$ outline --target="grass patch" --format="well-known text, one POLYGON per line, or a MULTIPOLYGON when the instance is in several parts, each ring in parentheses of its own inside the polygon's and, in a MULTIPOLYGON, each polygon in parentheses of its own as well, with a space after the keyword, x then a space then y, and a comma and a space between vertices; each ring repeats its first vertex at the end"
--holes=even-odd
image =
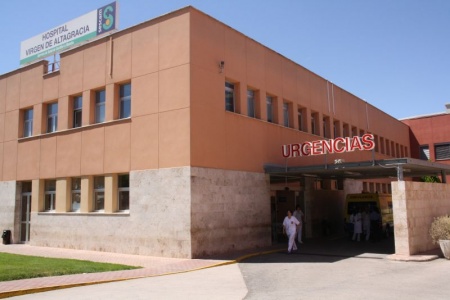
POLYGON ((5 281, 41 277, 67 275, 72 274, 91 273, 112 271, 138 269, 139 267, 129 266, 117 264, 103 263, 81 260, 67 259, 51 258, 21 255, 5 253, 0 253, 0 281, 5 281))

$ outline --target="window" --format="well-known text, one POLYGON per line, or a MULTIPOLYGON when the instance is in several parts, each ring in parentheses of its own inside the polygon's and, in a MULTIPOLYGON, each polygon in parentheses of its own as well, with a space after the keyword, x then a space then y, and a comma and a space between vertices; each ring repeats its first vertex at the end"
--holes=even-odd
POLYGON ((82 98, 81 96, 77 96, 73 98, 73 128, 77 128, 82 126, 82 98))
POLYGON ((379 152, 379 148, 378 135, 374 135, 374 140, 375 146, 374 150, 375 152, 379 152))
POLYGON ((255 92, 252 90, 247 90, 247 107, 248 111, 247 113, 249 117, 255 118, 255 92))
POLYGON ((317 135, 319 135, 318 129, 316 125, 318 121, 318 113, 312 113, 311 116, 311 133, 317 135))
POLYGON ((58 103, 52 103, 47 105, 47 133, 55 132, 57 131, 58 113, 58 103))
POLYGON ((101 123, 105 122, 105 90, 99 90, 101 91, 96 91, 95 100, 95 123, 101 123))
POLYGON ((72 212, 76 212, 80 211, 81 197, 81 178, 72 178, 71 185, 71 210, 72 212))
POLYGON ((284 102, 283 105, 283 123, 285 127, 289 127, 290 126, 289 113, 290 115, 289 107, 289 103, 284 102))
POLYGON ((343 123, 343 137, 349 137, 350 135, 350 133, 349 124, 343 123))
POLYGON ((435 154, 436 160, 445 160, 450 159, 450 143, 445 143, 447 144, 441 144, 435 145, 435 154))
POLYGON ((385 142, 383 136, 382 138, 381 136, 379 141, 381 153, 383 154, 387 153, 385 151, 385 142))
POLYGON ((95 177, 94 178, 94 198, 93 196, 94 204, 94 211, 103 211, 104 209, 104 193, 105 181, 104 176, 97 176, 95 177))
POLYGON ((47 211, 54 211, 55 209, 55 204, 56 184, 56 180, 46 180, 45 183, 45 192, 44 210, 47 211))
POLYGON ((235 85, 229 82, 225 82, 225 107, 226 111, 235 112, 235 85))
POLYGON ((131 83, 121 85, 119 89, 120 99, 120 104, 119 119, 128 118, 131 116, 131 83))
POLYGON ((324 116, 322 120, 323 132, 323 137, 328 138, 332 137, 331 136, 330 127, 330 118, 326 116, 324 116))
POLYGON ((333 124, 333 137, 336 138, 341 136, 340 131, 341 131, 340 126, 340 122, 338 121, 334 121, 333 124))
POLYGON ((127 174, 125 175, 119 175, 118 178, 118 207, 119 211, 125 211, 129 210, 129 175, 127 174))
POLYGON ((270 96, 266 96, 266 101, 267 117, 267 121, 270 122, 274 122, 273 102, 273 98, 270 96))
POLYGON ((391 155, 390 148, 390 142, 387 138, 386 140, 386 155, 391 155))
POLYGON ((306 132, 307 130, 306 120, 307 112, 306 108, 301 107, 299 108, 298 109, 298 114, 297 114, 299 130, 302 131, 306 132))
POLYGON ((33 109, 28 109, 23 111, 23 133, 23 137, 28 137, 32 136, 33 132, 33 109))

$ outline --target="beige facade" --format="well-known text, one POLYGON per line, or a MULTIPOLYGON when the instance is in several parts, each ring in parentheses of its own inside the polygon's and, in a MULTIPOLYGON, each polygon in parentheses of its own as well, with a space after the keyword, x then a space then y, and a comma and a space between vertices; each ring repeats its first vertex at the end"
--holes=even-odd
MULTIPOLYGON (((264 164, 312 165, 323 162, 324 156, 292 158, 287 163, 281 154, 281 145, 327 138, 359 136, 365 133, 374 133, 376 146, 374 152, 358 151, 324 157, 330 161, 338 158, 353 161, 410 156, 410 144, 407 126, 359 98, 244 35, 191 7, 187 7, 62 53, 58 71, 46 75, 47 61, 42 61, 0 76, 0 169, 1 207, 11 212, 15 207, 15 215, 1 220, 0 226, 14 228, 14 241, 23 239, 23 229, 19 229, 20 209, 24 202, 22 193, 11 187, 19 183, 31 184, 31 221, 28 238, 29 244, 178 257, 198 257, 227 251, 266 246, 271 243, 271 199, 281 187, 272 186, 263 169, 264 164), (120 177, 129 175, 129 207, 120 210, 119 197, 120 177), (121 87, 131 85, 131 115, 121 118, 121 87), (79 96, 83 97, 81 126, 74 128, 74 103, 79 96), (233 85, 233 109, 226 110, 225 83, 233 85), (49 133, 50 111, 57 102, 57 130, 49 133), (80 180, 79 209, 73 210, 74 180, 80 180), (100 91, 104 91, 104 119, 98 123, 99 103, 100 91), (27 112, 33 110, 31 135, 26 137, 27 112), (54 196, 54 207, 47 209, 46 199, 54 196), (55 191, 46 191, 50 180, 55 180, 55 191), (101 209, 96 208, 100 193, 104 203, 101 209), (96 184, 98 177, 103 184, 101 190, 96 184), (252 104, 248 98, 249 91, 253 94, 252 104)), ((320 198, 321 192, 313 192, 314 182, 310 186, 294 187, 294 197, 299 197, 312 215, 322 203, 313 200, 320 198)), ((344 190, 328 192, 343 200, 343 192, 362 190, 364 185, 348 182, 344 190)), ((389 180, 368 182, 366 187, 388 186, 389 180)), ((308 228, 309 236, 313 235, 313 228, 308 228)), ((319 214, 313 223, 324 217, 319 214)))

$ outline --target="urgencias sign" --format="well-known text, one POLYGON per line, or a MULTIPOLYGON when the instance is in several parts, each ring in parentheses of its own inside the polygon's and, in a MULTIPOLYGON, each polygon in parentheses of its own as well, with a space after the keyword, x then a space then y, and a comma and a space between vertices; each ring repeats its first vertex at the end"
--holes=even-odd
POLYGON ((364 134, 363 136, 343 137, 339 137, 334 139, 324 140, 318 140, 316 141, 284 145, 282 147, 282 154, 284 158, 289 158, 302 156, 321 155, 329 153, 338 153, 351 152, 357 150, 371 150, 375 148, 374 135, 372 134, 364 134))

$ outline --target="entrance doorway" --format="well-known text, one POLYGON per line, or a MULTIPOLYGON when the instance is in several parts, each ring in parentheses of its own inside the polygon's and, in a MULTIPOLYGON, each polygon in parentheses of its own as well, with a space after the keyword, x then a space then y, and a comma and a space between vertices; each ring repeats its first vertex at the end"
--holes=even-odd
POLYGON ((23 182, 22 184, 21 205, 20 228, 20 241, 23 243, 27 243, 30 239, 30 225, 31 205, 31 201, 32 197, 31 194, 31 182, 23 182))
POLYGON ((22 193, 21 206, 22 207, 21 212, 21 232, 20 234, 21 238, 21 242, 25 243, 29 241, 30 229, 30 224, 31 202, 31 193, 27 192, 28 193, 22 193))

